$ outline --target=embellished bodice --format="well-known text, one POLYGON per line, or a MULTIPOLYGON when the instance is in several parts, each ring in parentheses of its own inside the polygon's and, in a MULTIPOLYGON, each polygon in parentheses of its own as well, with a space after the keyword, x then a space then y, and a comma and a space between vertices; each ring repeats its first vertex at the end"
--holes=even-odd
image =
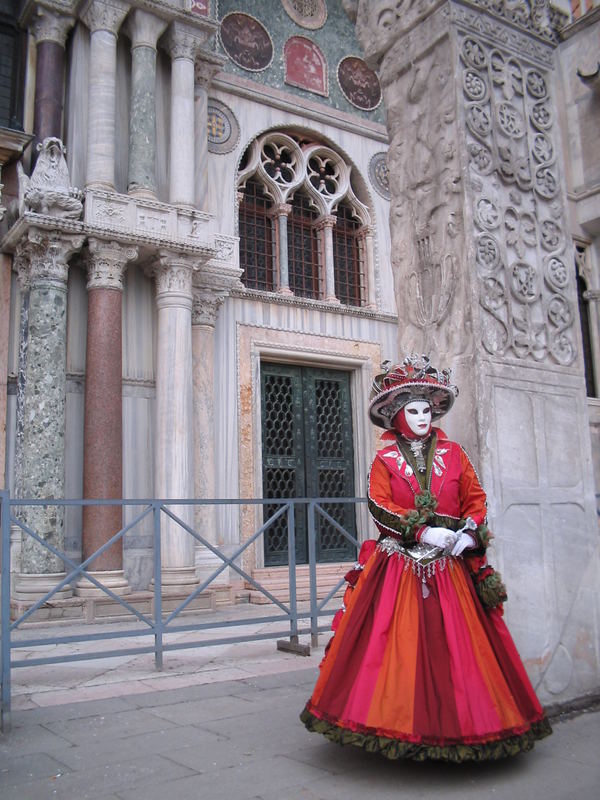
POLYGON ((437 500, 436 514, 457 518, 462 516, 460 507, 459 486, 461 474, 460 445, 445 439, 438 438, 435 431, 425 445, 423 455, 425 462, 425 470, 420 470, 418 461, 407 442, 397 441, 379 451, 376 457, 386 468, 389 473, 390 480, 391 498, 394 503, 405 508, 415 508, 415 496, 428 489, 437 500))

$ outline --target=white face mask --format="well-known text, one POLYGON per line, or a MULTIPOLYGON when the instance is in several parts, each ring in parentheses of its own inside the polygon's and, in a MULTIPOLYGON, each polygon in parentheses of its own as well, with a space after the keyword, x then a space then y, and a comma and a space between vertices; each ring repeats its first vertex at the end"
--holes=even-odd
POLYGON ((427 401, 416 400, 408 403, 404 407, 406 423, 411 431, 420 437, 424 437, 430 432, 432 420, 431 413, 431 407, 427 401))

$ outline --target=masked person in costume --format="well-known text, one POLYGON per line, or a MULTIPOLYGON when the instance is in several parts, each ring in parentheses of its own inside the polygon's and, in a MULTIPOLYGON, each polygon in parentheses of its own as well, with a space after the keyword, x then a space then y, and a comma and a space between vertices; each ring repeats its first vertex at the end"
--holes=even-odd
POLYGON ((353 744, 393 759, 463 761, 497 759, 528 750, 551 730, 502 617, 502 603, 507 597, 499 576, 486 562, 485 551, 491 535, 486 526, 486 497, 466 452, 431 423, 449 411, 459 391, 450 382, 450 372, 433 369, 428 358, 412 356, 375 378, 369 411, 372 422, 387 430, 369 473, 368 505, 381 536, 362 545, 358 563, 346 577, 348 584, 343 607, 334 620, 334 635, 328 646, 315 689, 300 717, 307 728, 341 744, 353 744))

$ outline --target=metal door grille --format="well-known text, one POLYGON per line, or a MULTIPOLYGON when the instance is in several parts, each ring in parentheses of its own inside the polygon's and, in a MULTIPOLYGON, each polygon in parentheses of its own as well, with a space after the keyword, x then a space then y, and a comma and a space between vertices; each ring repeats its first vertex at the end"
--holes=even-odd
MULTIPOLYGON (((265 498, 318 497, 350 497, 354 495, 352 434, 349 373, 285 365, 263 364, 261 373, 263 458, 263 494, 265 498)), ((352 560, 355 556, 355 549, 341 533, 326 519, 319 517, 317 533, 317 560, 322 561, 352 560)), ((265 565, 287 564, 287 532, 285 519, 280 519, 270 526, 265 536, 265 565)), ((323 503, 323 507, 332 518, 351 534, 355 534, 355 516, 352 504, 323 503)), ((303 507, 296 510, 296 558, 301 564, 308 559, 306 523, 303 507)), ((273 513, 277 508, 266 507, 266 514, 273 513)))

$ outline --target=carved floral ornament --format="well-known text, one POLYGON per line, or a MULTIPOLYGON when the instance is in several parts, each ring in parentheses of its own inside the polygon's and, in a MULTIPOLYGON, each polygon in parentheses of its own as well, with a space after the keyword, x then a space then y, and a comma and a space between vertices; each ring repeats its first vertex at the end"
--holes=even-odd
POLYGON ((250 146, 246 165, 238 174, 238 185, 243 187, 250 176, 257 176, 265 188, 265 192, 273 201, 275 205, 284 205, 301 185, 306 191, 314 208, 323 216, 331 215, 341 198, 347 198, 364 224, 370 224, 370 216, 367 208, 356 197, 351 186, 351 168, 338 153, 323 145, 314 143, 302 146, 292 137, 284 133, 272 132, 257 138, 250 146))
POLYGON ((484 326, 483 345, 491 354, 540 361, 550 360, 565 366, 572 364, 576 354, 572 327, 576 318, 572 298, 573 290, 563 208, 558 199, 560 184, 556 155, 553 106, 545 74, 517 57, 485 43, 472 35, 466 35, 461 43, 462 87, 465 100, 469 168, 474 195, 474 222, 477 229, 476 258, 480 281, 480 304, 489 316, 484 326))

